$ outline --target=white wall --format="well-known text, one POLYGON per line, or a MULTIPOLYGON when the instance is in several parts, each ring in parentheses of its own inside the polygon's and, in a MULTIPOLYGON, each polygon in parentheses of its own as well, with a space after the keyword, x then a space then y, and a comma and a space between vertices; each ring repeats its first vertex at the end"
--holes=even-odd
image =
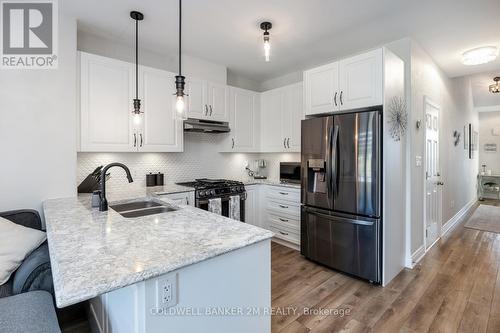
POLYGON ((425 128, 417 130, 415 126, 417 120, 424 122, 424 95, 440 106, 442 111, 440 117, 440 148, 442 179, 445 184, 443 188, 443 225, 468 203, 475 198, 475 185, 477 170, 477 160, 469 160, 467 152, 463 147, 463 141, 457 146, 453 146, 453 130, 463 131, 463 126, 470 123, 477 127, 478 117, 472 106, 472 98, 469 79, 465 78, 450 79, 436 66, 431 58, 416 42, 411 41, 411 101, 409 126, 412 130, 411 139, 410 173, 411 181, 411 253, 415 252, 424 245, 423 225, 424 221, 423 210, 424 195, 423 166, 417 167, 415 161, 416 156, 424 156, 425 128))
POLYGON ((479 166, 482 170, 481 165, 486 164, 486 170, 491 170, 493 174, 500 175, 500 110, 495 112, 483 112, 479 113, 479 166), (497 152, 485 152, 483 146, 488 143, 497 143, 497 152))
MULTIPOLYGON (((79 51, 83 51, 103 56, 117 59, 129 62, 135 62, 135 49, 123 43, 86 32, 78 31, 77 47, 79 51)), ((183 74, 188 78, 192 76, 223 84, 226 84, 227 78, 227 72, 225 66, 217 64, 198 58, 183 54, 182 58, 183 74)), ((150 50, 141 49, 139 55, 139 62, 144 65, 165 70, 176 73, 178 70, 178 60, 177 55, 170 55, 160 54, 150 50)))
POLYGON ((59 2, 59 67, 54 70, 2 70, 0 74, 0 159, 0 211, 24 208, 41 209, 42 200, 55 197, 66 197, 75 195, 76 169, 76 96, 75 90, 76 74, 76 20, 64 12, 64 2, 59 2))

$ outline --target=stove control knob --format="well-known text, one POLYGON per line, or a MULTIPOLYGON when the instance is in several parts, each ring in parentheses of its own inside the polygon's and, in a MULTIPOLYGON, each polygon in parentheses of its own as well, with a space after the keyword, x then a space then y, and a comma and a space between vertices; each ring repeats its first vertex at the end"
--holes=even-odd
POLYGON ((216 194, 215 190, 211 190, 210 193, 211 195, 215 195, 216 194))
POLYGON ((206 196, 205 195, 205 191, 203 190, 199 192, 199 196, 202 197, 206 196))

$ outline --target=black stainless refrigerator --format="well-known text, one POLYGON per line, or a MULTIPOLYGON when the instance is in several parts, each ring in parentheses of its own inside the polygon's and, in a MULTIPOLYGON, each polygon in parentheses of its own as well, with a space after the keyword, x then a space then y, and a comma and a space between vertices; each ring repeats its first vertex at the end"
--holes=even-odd
POLYGON ((343 272, 377 283, 381 283, 381 230, 382 226, 381 205, 382 192, 381 165, 382 148, 381 143, 382 133, 381 110, 375 109, 368 111, 349 113, 302 120, 301 165, 302 208, 301 213, 301 252, 306 258, 343 272))

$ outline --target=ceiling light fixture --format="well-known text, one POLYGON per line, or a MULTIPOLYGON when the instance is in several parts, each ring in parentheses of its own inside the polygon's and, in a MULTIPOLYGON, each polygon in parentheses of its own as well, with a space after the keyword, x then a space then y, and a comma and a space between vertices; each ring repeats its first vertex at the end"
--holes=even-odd
POLYGON ((179 72, 177 76, 175 76, 176 94, 175 92, 176 98, 176 109, 178 117, 183 120, 187 120, 187 114, 185 106, 184 96, 187 95, 184 93, 185 83, 185 76, 182 75, 181 68, 182 70, 181 63, 181 58, 182 36, 182 0, 179 0, 179 56, 178 54, 179 60, 179 72))
POLYGON ((493 79, 495 82, 495 84, 490 85, 489 88, 490 93, 500 93, 500 77, 496 77, 493 79))
POLYGON ((260 28, 265 31, 264 32, 263 34, 264 48, 265 61, 268 62, 269 62, 270 58, 270 48, 269 35, 269 31, 272 27, 272 23, 268 22, 263 22, 260 24, 260 28))
POLYGON ((141 113, 140 109, 141 105, 141 101, 138 97, 138 22, 144 20, 144 15, 137 11, 131 11, 130 16, 135 22, 135 76, 136 74, 135 81, 135 99, 133 99, 133 107, 134 109, 132 113, 134 114, 134 123, 139 124, 141 121, 141 113))
POLYGON ((474 65, 478 65, 487 63, 492 61, 496 59, 498 55, 498 51, 497 47, 493 46, 487 46, 483 47, 479 47, 467 51, 462 54, 462 63, 469 66, 474 65))

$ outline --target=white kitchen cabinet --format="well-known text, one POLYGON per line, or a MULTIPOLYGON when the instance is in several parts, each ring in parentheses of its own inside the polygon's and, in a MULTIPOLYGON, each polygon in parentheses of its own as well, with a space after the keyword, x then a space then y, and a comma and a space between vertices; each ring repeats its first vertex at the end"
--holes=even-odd
POLYGON ((219 121, 229 121, 229 88, 225 85, 208 82, 207 85, 207 98, 208 110, 209 110, 207 119, 219 121))
POLYGON ((337 62, 315 68, 304 72, 304 85, 305 111, 306 115, 311 115, 325 113, 339 110, 339 66, 338 62, 337 62))
POLYGON ((204 80, 193 78, 187 80, 186 86, 188 118, 219 121, 229 121, 229 88, 225 85, 214 83, 204 80))
POLYGON ((80 100, 80 151, 91 152, 178 152, 183 151, 183 123, 176 117, 174 105, 175 100, 173 94, 175 90, 173 73, 143 66, 139 66, 139 99, 141 99, 141 111, 140 122, 136 122, 133 113, 133 100, 135 96, 135 65, 130 63, 86 53, 80 51, 80 85, 81 89, 80 100))
POLYGON ((339 81, 340 91, 339 101, 341 110, 347 110, 383 104, 383 49, 378 49, 373 51, 339 61, 339 69, 340 77, 339 81))
POLYGON ((354 109, 379 105, 383 104, 383 49, 378 49, 372 51, 309 70, 304 72, 304 87, 305 111, 306 115, 312 115, 354 109))
POLYGON ((195 206, 195 198, 194 191, 191 191, 187 192, 172 193, 166 194, 159 194, 158 196, 163 199, 164 198, 169 199, 175 202, 176 204, 183 205, 195 206))
POLYGON ((247 194, 247 198, 245 202, 245 223, 251 224, 257 226, 261 226, 259 214, 259 189, 260 185, 249 185, 244 187, 247 194))
POLYGON ((267 228, 275 233, 275 237, 285 241, 296 245, 300 245, 300 189, 276 185, 265 185, 265 212, 263 224, 267 226, 267 228))
POLYGON ((131 114, 133 106, 135 75, 133 68, 129 63, 81 52, 80 57, 80 121, 81 127, 80 150, 91 152, 107 151, 112 152, 128 152, 135 151, 134 142, 137 143, 137 135, 134 131, 131 114))
POLYGON ((230 101, 229 105, 230 115, 230 126, 231 130, 224 141, 223 152, 258 152, 260 140, 259 136, 260 108, 260 98, 259 93, 238 88, 230 87, 230 101))
POLYGON ((302 84, 299 83, 264 92, 261 96, 261 152, 300 152, 300 128, 303 117, 302 88, 302 84))
POLYGON ((175 96, 167 92, 175 91, 174 74, 162 70, 140 66, 140 72, 142 99, 143 120, 138 127, 138 151, 149 152, 183 152, 183 127, 182 120, 177 117, 175 106, 175 96))

